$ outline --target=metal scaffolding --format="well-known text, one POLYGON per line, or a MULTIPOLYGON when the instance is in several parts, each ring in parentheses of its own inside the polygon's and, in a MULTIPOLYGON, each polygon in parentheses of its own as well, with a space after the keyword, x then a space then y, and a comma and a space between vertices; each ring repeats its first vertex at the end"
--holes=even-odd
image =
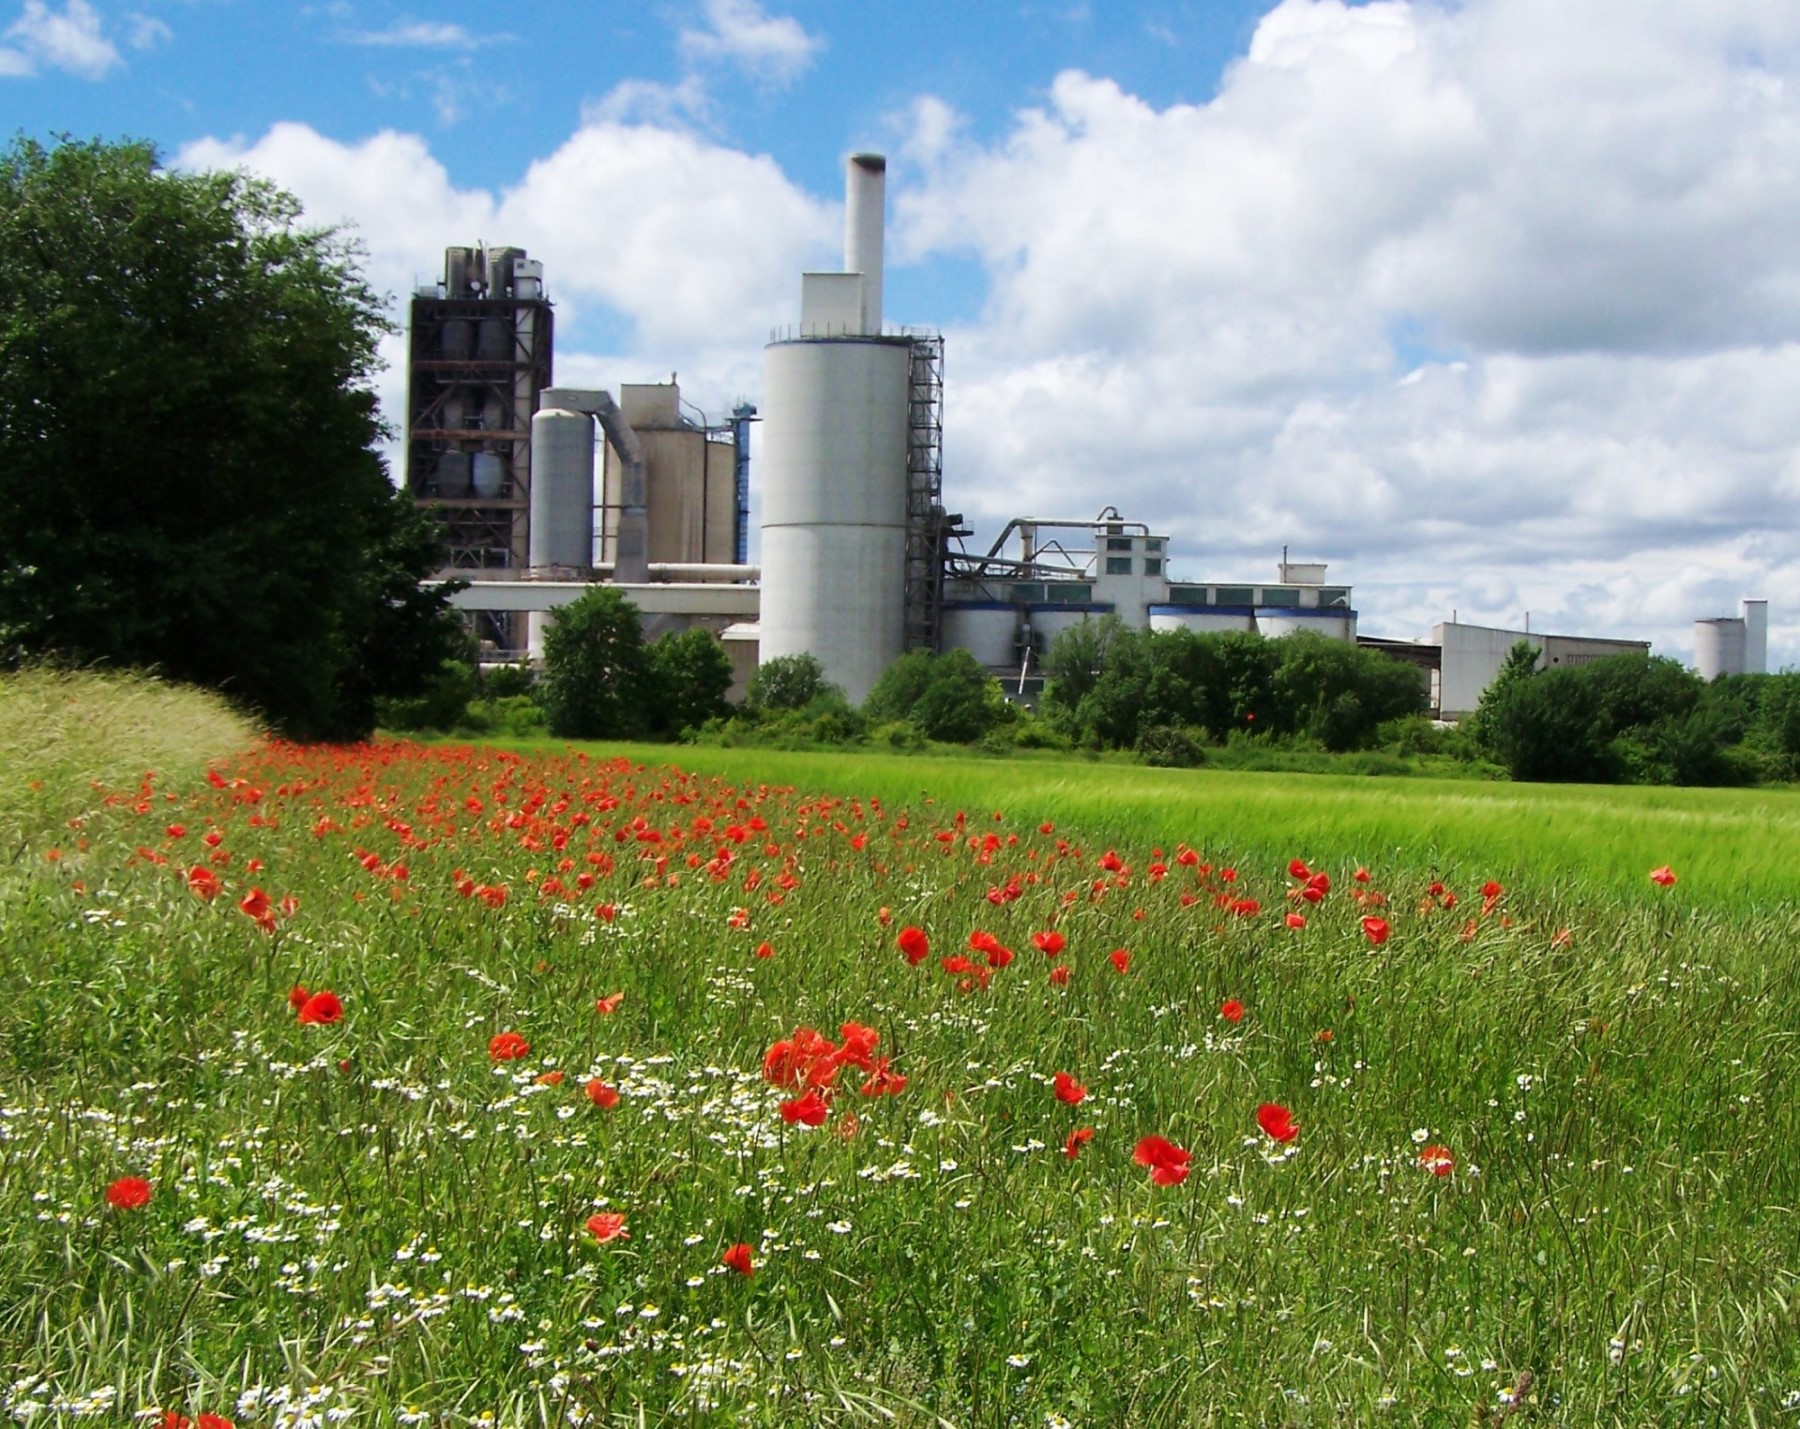
POLYGON ((941 503, 943 450, 944 339, 937 334, 912 337, 908 424, 907 509, 904 599, 904 649, 935 651, 939 642, 943 578, 945 520, 941 503))

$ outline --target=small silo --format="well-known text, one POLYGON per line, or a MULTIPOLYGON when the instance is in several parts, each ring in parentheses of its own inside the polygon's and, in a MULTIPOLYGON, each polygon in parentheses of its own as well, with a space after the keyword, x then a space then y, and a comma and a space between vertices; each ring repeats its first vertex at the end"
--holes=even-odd
POLYGON ((862 153, 848 159, 845 273, 805 273, 800 325, 772 341, 766 351, 763 452, 761 659, 811 652, 854 703, 863 701, 879 674, 904 651, 909 414, 913 341, 883 335, 881 305, 885 159, 862 153))
POLYGON ((1701 678, 1710 681, 1725 675, 1737 675, 1745 672, 1745 651, 1746 637, 1745 622, 1739 617, 1722 617, 1696 620, 1694 628, 1695 658, 1696 669, 1701 678))

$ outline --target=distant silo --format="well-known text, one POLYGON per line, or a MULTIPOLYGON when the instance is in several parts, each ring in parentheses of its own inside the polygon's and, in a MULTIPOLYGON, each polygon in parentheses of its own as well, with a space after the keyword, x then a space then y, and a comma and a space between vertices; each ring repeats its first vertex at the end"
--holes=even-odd
POLYGON ((1694 625, 1695 667, 1701 678, 1711 681, 1723 675, 1761 674, 1767 671, 1767 599, 1754 598, 1741 601, 1741 616, 1698 619, 1694 625))
POLYGON ((882 335, 881 282, 885 159, 859 153, 847 161, 846 272, 804 274, 801 324, 772 341, 766 352, 764 407, 761 634, 760 659, 811 653, 854 702, 862 702, 882 670, 905 649, 910 409, 913 404, 914 339, 882 335))

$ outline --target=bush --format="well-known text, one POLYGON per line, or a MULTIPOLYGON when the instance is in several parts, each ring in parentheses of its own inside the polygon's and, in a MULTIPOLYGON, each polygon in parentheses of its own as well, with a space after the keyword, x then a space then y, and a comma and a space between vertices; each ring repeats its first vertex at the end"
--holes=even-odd
POLYGON ((840 701, 844 699, 842 690, 826 680, 822 666, 810 652, 796 655, 776 657, 760 664, 747 689, 747 704, 753 710, 802 710, 824 694, 835 691, 840 701))
POLYGON ((653 724, 652 700, 656 691, 650 660, 644 644, 638 612, 622 593, 610 586, 596 585, 570 604, 559 609, 544 636, 543 701, 550 732, 560 737, 584 739, 635 738, 647 732, 653 724))
POLYGON ((1178 768, 1196 768, 1205 764, 1206 756, 1203 746, 1190 730, 1179 726, 1158 726, 1144 731, 1137 743, 1137 752, 1145 764, 1155 767, 1178 768))
POLYGON ((648 648, 656 688, 657 732, 676 736, 687 730, 697 728, 727 712, 726 696, 733 678, 730 660, 716 634, 698 625, 659 640, 648 648))
POLYGON ((479 691, 482 698, 494 700, 533 694, 538 682, 537 672, 528 661, 521 661, 514 664, 501 664, 490 667, 479 674, 479 691))
POLYGON ((460 722, 475 691, 475 671, 469 664, 458 660, 445 660, 428 686, 414 697, 381 699, 377 703, 377 722, 383 728, 394 731, 453 730, 460 722))

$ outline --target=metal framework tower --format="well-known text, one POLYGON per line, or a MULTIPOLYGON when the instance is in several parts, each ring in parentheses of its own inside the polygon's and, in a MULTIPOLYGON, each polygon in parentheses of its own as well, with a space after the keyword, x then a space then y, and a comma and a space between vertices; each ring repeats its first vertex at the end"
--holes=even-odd
POLYGON ((528 563, 530 504, 530 425, 540 392, 552 383, 553 324, 551 306, 543 294, 542 267, 518 248, 447 248, 444 282, 414 296, 411 307, 407 439, 407 488, 416 500, 439 520, 445 535, 445 569, 458 573, 523 569, 528 563))
POLYGON ((937 650, 940 632, 944 555, 944 515, 941 503, 943 455, 944 340, 939 334, 924 334, 912 338, 908 418, 907 498, 904 613, 904 642, 906 650, 937 650))

